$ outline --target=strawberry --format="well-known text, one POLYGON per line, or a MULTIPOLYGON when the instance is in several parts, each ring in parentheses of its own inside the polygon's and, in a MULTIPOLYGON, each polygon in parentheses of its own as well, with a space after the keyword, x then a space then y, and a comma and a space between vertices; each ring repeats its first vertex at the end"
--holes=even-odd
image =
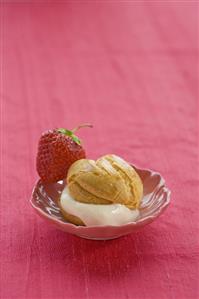
POLYGON ((63 128, 51 130, 49 130, 43 133, 39 141, 38 147, 38 151, 37 155, 36 164, 37 171, 42 181, 48 183, 53 183, 66 178, 68 169, 75 161, 86 157, 86 153, 82 146, 79 138, 74 134, 79 128, 84 127, 92 127, 90 124, 86 124, 77 127, 71 131, 63 128))

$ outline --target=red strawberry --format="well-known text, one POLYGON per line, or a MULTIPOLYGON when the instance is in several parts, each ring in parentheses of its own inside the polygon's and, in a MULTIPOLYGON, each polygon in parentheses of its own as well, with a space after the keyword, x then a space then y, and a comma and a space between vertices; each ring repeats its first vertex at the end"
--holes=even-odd
POLYGON ((49 130, 43 133, 39 141, 38 147, 38 151, 37 155, 36 164, 37 171, 43 182, 52 183, 62 179, 65 179, 67 175, 67 172, 72 163, 78 160, 86 157, 85 151, 81 145, 80 139, 73 133, 79 129, 79 128, 87 126, 91 127, 91 125, 86 124, 78 127, 71 131, 62 128, 60 129, 49 130))

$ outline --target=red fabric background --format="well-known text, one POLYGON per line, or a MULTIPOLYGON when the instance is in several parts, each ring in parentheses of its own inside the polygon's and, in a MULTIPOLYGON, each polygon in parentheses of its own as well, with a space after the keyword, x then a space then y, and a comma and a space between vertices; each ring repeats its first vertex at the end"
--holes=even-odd
POLYGON ((2 179, 0 215, 1 227, 1 299, 8 299, 128 299, 195 299, 198 295, 197 277, 198 273, 198 222, 196 218, 198 207, 198 182, 197 109, 196 103, 198 74, 197 69, 197 27, 198 15, 196 2, 135 2, 131 1, 73 2, 56 1, 49 3, 7 1, 1 4, 2 84, 1 96, 2 102, 1 125, 2 142, 1 169, 2 179), (162 173, 172 191, 172 203, 168 210, 156 221, 139 232, 114 241, 89 241, 72 236, 57 230, 35 215, 29 204, 31 190, 37 177, 35 169, 35 159, 38 138, 43 130, 55 127, 66 127, 71 128, 83 122, 92 122, 94 129, 82 129, 80 134, 89 157, 96 158, 107 153, 115 153, 140 166, 155 169, 162 173))

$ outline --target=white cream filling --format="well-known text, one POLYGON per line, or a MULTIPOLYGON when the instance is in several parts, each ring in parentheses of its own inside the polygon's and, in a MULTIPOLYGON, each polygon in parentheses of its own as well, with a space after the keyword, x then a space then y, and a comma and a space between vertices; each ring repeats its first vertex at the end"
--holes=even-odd
POLYGON ((60 204, 63 210, 68 213, 75 216, 79 217, 83 221, 86 226, 114 225, 120 225, 128 223, 136 220, 139 215, 139 210, 137 209, 131 210, 124 205, 120 204, 110 204, 106 205, 102 204, 92 204, 82 203, 75 200, 71 196, 67 187, 65 187, 61 195, 60 204))

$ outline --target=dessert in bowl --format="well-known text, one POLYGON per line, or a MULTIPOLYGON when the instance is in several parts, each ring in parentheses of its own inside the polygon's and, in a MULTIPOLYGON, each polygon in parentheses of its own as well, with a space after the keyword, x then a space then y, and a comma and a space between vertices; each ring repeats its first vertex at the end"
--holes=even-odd
MULTIPOLYGON (((151 222, 161 214, 168 205, 170 200, 170 192, 166 186, 164 181, 160 174, 150 170, 140 169, 130 164, 121 158, 115 155, 106 155, 95 161, 84 157, 79 158, 67 165, 67 170, 58 170, 54 171, 52 165, 57 164, 56 159, 48 161, 48 150, 52 157, 53 148, 51 141, 48 148, 48 143, 44 142, 45 146, 45 157, 46 165, 42 164, 43 170, 43 177, 38 182, 34 188, 31 200, 32 207, 43 217, 54 224, 59 228, 65 231, 85 238, 96 239, 113 239, 137 230, 151 222), (65 177, 57 178, 52 182, 52 178, 56 171, 65 175, 65 177), (51 163, 51 168, 47 163, 51 163), (52 170, 53 174, 49 174, 52 170), (49 182, 48 177, 51 178, 49 182)), ((37 160, 38 161, 37 168, 41 167, 40 166, 42 147, 40 142, 37 160)), ((60 149, 60 145, 53 144, 60 149)), ((57 134, 64 134, 61 131, 57 134)))
POLYGON ((66 181, 66 186, 63 191, 59 203, 60 207, 63 214, 68 221, 78 225, 94 226, 101 225, 121 225, 133 221, 135 221, 139 214, 139 208, 141 199, 143 195, 143 187, 142 182, 139 176, 132 166, 116 155, 107 155, 98 159, 97 161, 85 159, 77 160, 69 169, 66 181))

